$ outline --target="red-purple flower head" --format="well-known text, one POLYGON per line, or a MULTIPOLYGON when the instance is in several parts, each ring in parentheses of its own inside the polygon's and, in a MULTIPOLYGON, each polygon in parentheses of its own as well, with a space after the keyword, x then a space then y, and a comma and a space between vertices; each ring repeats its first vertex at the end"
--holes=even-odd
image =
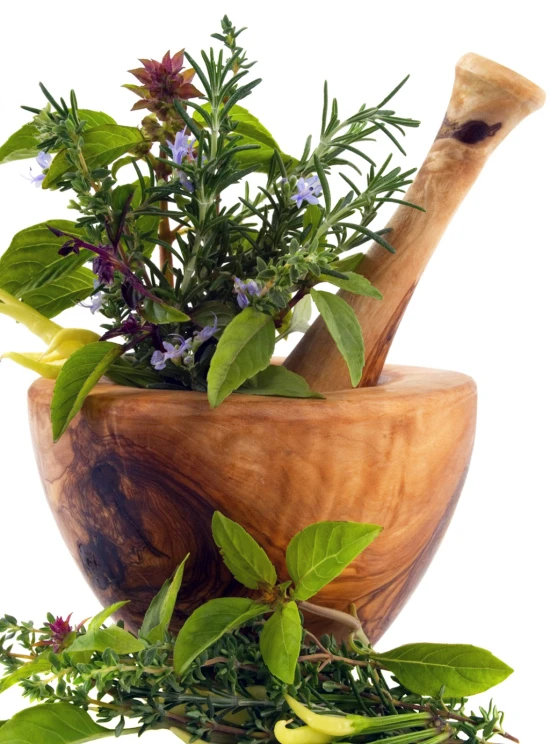
POLYGON ((61 617, 57 617, 53 623, 49 623, 48 626, 51 631, 51 639, 44 641, 42 645, 51 646, 53 651, 57 654, 64 646, 65 642, 70 634, 73 632, 73 628, 69 622, 72 616, 72 612, 65 620, 61 617))
POLYGON ((141 82, 142 86, 130 85, 123 86, 133 91, 142 99, 134 105, 132 110, 143 109, 148 109, 157 115, 162 120, 168 119, 172 109, 174 99, 188 100, 192 98, 204 96, 191 82, 196 72, 191 68, 183 71, 184 49, 172 56, 168 51, 164 56, 161 62, 144 59, 140 59, 143 67, 129 71, 141 82))

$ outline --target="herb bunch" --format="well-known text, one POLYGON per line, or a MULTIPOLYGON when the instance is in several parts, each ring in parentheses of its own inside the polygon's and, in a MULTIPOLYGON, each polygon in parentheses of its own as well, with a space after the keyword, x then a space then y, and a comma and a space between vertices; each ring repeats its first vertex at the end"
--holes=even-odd
POLYGON ((279 742, 283 744, 328 744, 334 740, 402 744, 456 742, 478 744, 498 735, 510 741, 519 741, 503 729, 503 714, 491 703, 490 708, 471 711, 466 697, 485 690, 506 678, 513 671, 487 651, 468 645, 412 644, 381 653, 373 649, 353 611, 349 614, 313 604, 309 599, 345 569, 380 532, 379 526, 344 522, 322 522, 306 528, 290 541, 286 557, 290 581, 278 582, 276 571, 264 550, 239 525, 216 512, 213 522, 213 536, 230 571, 253 593, 252 598, 219 598, 196 608, 175 637, 169 627, 184 574, 185 560, 151 603, 138 634, 125 630, 121 622, 105 627, 106 620, 126 603, 120 602, 102 611, 87 624, 72 627, 70 620, 48 615, 45 624, 19 623, 12 615, 0 619, 0 660, 6 668, 0 692, 18 683, 29 701, 40 705, 25 709, 0 726, 0 742, 30 742, 75 744, 107 737, 167 729, 186 742, 279 742), (347 639, 338 643, 332 635, 318 637, 303 627, 302 612, 314 613, 347 626, 347 639))
POLYGON ((53 412, 54 436, 58 438, 102 373, 119 383, 145 387, 207 391, 211 406, 217 406, 234 390, 299 397, 316 396, 303 379, 286 369, 269 366, 276 342, 307 328, 313 299, 347 363, 352 385, 358 384, 364 364, 363 338, 357 318, 344 300, 316 287, 322 281, 380 300, 381 294, 355 269, 361 259, 360 247, 370 239, 393 251, 382 230, 372 227, 378 210, 386 202, 404 203, 400 197, 415 171, 391 167, 391 155, 378 167, 365 150, 377 134, 404 153, 398 138, 419 122, 399 116, 387 106, 406 80, 375 106, 363 105, 350 116, 341 116, 336 98, 331 100, 325 83, 319 140, 309 137, 299 158, 282 153, 273 136, 242 104, 261 81, 250 74, 253 66, 240 42, 241 32, 224 16, 221 33, 212 34, 221 44, 221 51, 168 54, 161 61, 145 60, 133 73, 139 83, 124 86, 139 97, 134 109, 148 111, 140 127, 121 126, 105 113, 80 109, 73 90, 67 100, 55 97, 42 85, 46 108, 26 107, 35 117, 0 148, 0 163, 37 156, 41 171, 30 179, 42 188, 73 192, 68 206, 77 212, 76 221, 51 220, 18 233, 0 261, 0 312, 28 325, 49 345, 45 353, 6 355, 47 377, 59 378, 53 412), (104 315, 103 335, 92 338, 72 329, 71 345, 50 318, 89 296, 91 309, 104 315), (348 192, 341 198, 333 199, 329 180, 336 173, 348 192), (253 176, 264 182, 255 189, 247 179, 253 176))

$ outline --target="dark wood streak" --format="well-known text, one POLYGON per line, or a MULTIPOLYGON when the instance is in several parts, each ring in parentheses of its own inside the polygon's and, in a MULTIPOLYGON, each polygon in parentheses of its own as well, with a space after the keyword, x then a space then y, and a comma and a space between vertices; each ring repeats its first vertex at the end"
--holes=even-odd
POLYGON ((493 137, 502 127, 502 122, 498 122, 494 124, 489 124, 482 120, 469 120, 463 123, 452 121, 446 116, 436 137, 436 141, 439 140, 449 138, 455 139, 467 145, 474 145, 482 142, 489 137, 493 137))

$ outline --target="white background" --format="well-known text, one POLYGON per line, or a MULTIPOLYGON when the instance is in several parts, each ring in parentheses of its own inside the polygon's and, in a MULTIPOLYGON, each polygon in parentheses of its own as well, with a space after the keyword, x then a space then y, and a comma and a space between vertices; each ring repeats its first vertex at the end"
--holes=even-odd
MULTIPOLYGON (((406 314, 389 361, 459 370, 474 376, 479 386, 479 422, 472 466, 457 512, 442 546, 419 589, 380 644, 381 649, 412 641, 468 642, 487 647, 518 671, 493 694, 507 714, 506 726, 526 744, 543 742, 536 722, 528 712, 528 702, 543 682, 548 624, 544 604, 548 588, 548 418, 549 414, 548 353, 549 242, 546 230, 549 112, 547 108, 523 122, 496 152, 466 200, 430 264, 406 314)), ((237 24, 249 26, 245 39, 264 83, 247 103, 288 152, 299 153, 307 134, 318 132, 323 79, 327 78, 344 111, 353 113, 361 102, 376 103, 408 72, 412 78, 395 103, 400 114, 422 119, 422 127, 407 134, 408 165, 420 165, 442 120, 452 84, 454 62, 469 50, 498 60, 548 89, 547 29, 535 2, 522 2, 521 6, 467 1, 449 4, 426 2, 358 3, 211 1, 194 5, 173 0, 162 3, 97 1, 87 4, 54 1, 11 3, 3 11, 0 63, 2 74, 0 142, 30 118, 18 105, 43 106, 37 84, 40 79, 58 96, 76 88, 81 107, 106 111, 122 123, 137 124, 141 117, 128 111, 135 98, 119 85, 132 79, 124 70, 137 66, 136 57, 159 57, 169 48, 174 52, 185 46, 196 56, 225 11, 237 24)), ((83 619, 99 607, 63 544, 47 508, 34 464, 26 421, 26 390, 34 375, 6 361, 0 365, 0 514, 3 563, 0 572, 0 611, 38 620, 46 610, 83 619)), ((63 194, 36 190, 21 177, 29 163, 19 162, 1 167, 0 251, 8 246, 13 234, 26 226, 65 215, 63 194)), ((38 342, 4 317, 1 322, 0 350, 36 350, 38 342)), ((0 719, 10 716, 21 704, 13 689, 0 698, 0 719)), ((88 311, 78 308, 65 321, 73 325, 92 325, 88 311)), ((156 741, 172 740, 159 732, 156 741)))

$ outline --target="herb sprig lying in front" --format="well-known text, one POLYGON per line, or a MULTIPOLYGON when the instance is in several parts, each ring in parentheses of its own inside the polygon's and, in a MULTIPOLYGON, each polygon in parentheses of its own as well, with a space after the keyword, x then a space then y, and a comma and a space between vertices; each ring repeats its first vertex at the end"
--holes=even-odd
POLYGON ((0 659, 8 672, 0 682, 0 693, 18 683, 29 700, 41 704, 20 712, 0 726, 0 742, 7 744, 76 744, 108 737, 168 728, 182 741, 239 742, 277 741, 281 744, 322 744, 359 737, 362 742, 384 741, 393 744, 456 742, 479 744, 499 735, 511 741, 519 741, 503 730, 503 714, 491 703, 488 709, 470 713, 466 696, 481 692, 504 680, 513 671, 487 651, 470 645, 410 644, 381 653, 373 650, 356 616, 310 603, 309 599, 344 570, 381 531, 378 526, 344 522, 325 522, 312 525, 294 536, 285 554, 290 581, 278 582, 276 570, 264 550, 239 525, 216 512, 213 522, 213 536, 231 573, 255 594, 253 598, 218 598, 196 608, 174 638, 169 627, 183 578, 185 560, 151 603, 138 634, 132 634, 119 623, 105 627, 105 622, 125 604, 120 602, 102 611, 84 627, 50 614, 44 624, 20 623, 11 615, 0 619, 0 659), (329 634, 319 638, 302 626, 302 612, 313 612, 348 629, 347 639, 339 643, 329 634))
POLYGON ((375 231, 372 224, 382 204, 398 202, 414 171, 390 167, 391 155, 378 167, 364 149, 379 134, 403 153, 398 137, 419 122, 399 116, 388 105, 405 81, 375 106, 362 105, 351 116, 341 116, 336 98, 331 101, 325 84, 319 139, 308 138, 300 158, 282 153, 274 137, 242 104, 261 81, 250 77, 251 64, 239 42, 240 32, 225 17, 216 39, 222 42, 222 51, 203 51, 198 59, 187 53, 166 54, 162 61, 142 60, 142 67, 131 71, 140 84, 124 86, 140 97, 133 109, 149 110, 140 127, 120 126, 106 113, 80 109, 73 90, 66 102, 41 86, 47 104, 45 108, 28 108, 35 116, 0 148, 0 163, 37 156, 40 172, 30 177, 37 186, 74 193, 68 205, 79 214, 75 223, 54 219, 19 232, 0 261, 0 312, 28 325, 48 345, 47 352, 5 355, 49 378, 59 377, 53 409, 54 436, 58 439, 102 373, 121 385, 206 391, 213 407, 234 391, 307 398, 315 395, 300 376, 269 364, 277 341, 307 329, 312 303, 316 305, 349 368, 351 384, 358 385, 364 363, 363 337, 358 321, 345 300, 315 287, 323 281, 379 301, 381 294, 355 270, 362 256, 360 246, 372 239, 392 252, 384 230, 375 231), (90 308, 104 316, 102 337, 72 331, 71 344, 58 342, 59 327, 47 319, 91 296, 90 308), (336 168, 346 194, 334 199, 329 181, 336 168), (256 189, 246 180, 255 173, 263 180, 256 189))

